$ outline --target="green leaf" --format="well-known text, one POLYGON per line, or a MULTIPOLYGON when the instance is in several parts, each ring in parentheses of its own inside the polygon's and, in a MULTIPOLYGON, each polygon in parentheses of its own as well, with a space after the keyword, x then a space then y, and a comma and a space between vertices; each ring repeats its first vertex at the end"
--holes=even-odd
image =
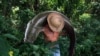
POLYGON ((3 35, 5 38, 9 38, 10 39, 19 41, 20 40, 13 35, 11 34, 5 34, 3 35))
POLYGON ((7 41, 1 38, 0 39, 0 56, 9 56, 10 45, 7 43, 7 41))

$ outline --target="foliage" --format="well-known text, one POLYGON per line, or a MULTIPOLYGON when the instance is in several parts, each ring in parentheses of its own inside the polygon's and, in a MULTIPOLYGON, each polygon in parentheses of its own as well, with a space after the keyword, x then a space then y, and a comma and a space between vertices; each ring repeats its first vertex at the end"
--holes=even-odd
MULTIPOLYGON (((49 56, 50 54, 50 48, 48 46, 52 44, 45 45, 48 43, 45 43, 43 38, 44 36, 40 34, 38 37, 38 41, 37 39, 34 44, 24 43, 23 42, 24 34, 27 22, 40 12, 52 10, 58 11, 64 14, 70 18, 70 20, 72 23, 72 24, 74 27, 76 35, 76 43, 75 52, 75 56, 100 56, 100 15, 100 1, 98 0, 0 0, 0 45, 0 56, 49 56)), ((66 56, 66 53, 68 56, 69 39, 65 37, 61 36, 58 42, 60 43, 60 48, 62 56, 66 56)))

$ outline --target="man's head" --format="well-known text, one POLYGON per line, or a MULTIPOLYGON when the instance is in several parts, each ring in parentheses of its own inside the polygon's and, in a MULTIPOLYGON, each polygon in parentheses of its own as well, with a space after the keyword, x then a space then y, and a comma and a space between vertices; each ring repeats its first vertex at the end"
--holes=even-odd
POLYGON ((64 20, 62 16, 60 14, 56 13, 50 13, 47 18, 47 21, 49 26, 51 30, 55 32, 59 32, 62 31, 62 30, 64 26, 64 20))

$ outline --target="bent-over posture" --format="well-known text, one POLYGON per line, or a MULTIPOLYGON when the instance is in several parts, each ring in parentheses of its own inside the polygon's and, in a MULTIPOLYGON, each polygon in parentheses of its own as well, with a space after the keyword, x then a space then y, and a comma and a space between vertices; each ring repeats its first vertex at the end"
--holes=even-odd
MULTIPOLYGON (((62 34, 64 30, 65 31, 64 34, 68 36, 69 36, 70 40, 69 55, 69 56, 73 56, 74 52, 73 54, 74 50, 75 42, 75 35, 73 27, 72 27, 70 22, 68 18, 62 14, 58 12, 54 11, 47 11, 39 14, 30 21, 28 22, 25 34, 24 42, 28 42, 33 43, 36 39, 39 33, 42 32, 44 33, 45 37, 45 41, 49 42, 53 43, 51 42, 56 42, 58 39, 61 32, 62 34)), ((54 56, 60 56, 60 50, 58 49, 56 49, 56 52, 52 51, 53 55, 54 56)), ((57 44, 53 47, 57 47, 60 48, 58 44, 57 44)))

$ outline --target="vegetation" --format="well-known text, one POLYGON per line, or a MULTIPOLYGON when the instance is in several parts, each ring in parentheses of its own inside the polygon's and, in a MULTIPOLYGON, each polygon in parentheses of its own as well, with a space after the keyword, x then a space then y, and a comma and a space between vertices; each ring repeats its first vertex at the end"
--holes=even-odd
MULTIPOLYGON (((23 42, 24 34, 27 22, 33 18, 36 15, 41 12, 55 10, 53 11, 58 11, 62 13, 68 17, 72 23, 72 24, 74 27, 76 35, 76 43, 75 52, 75 56, 100 56, 100 0, 0 0, 0 56, 49 56, 50 51, 49 49, 43 41, 43 38, 40 37, 41 33, 38 37, 39 37, 39 39, 35 41, 35 44, 21 43, 23 42)), ((66 56, 67 53, 68 55, 68 47, 69 39, 62 36, 61 37, 59 41, 61 46, 61 52, 62 56, 66 56)))

